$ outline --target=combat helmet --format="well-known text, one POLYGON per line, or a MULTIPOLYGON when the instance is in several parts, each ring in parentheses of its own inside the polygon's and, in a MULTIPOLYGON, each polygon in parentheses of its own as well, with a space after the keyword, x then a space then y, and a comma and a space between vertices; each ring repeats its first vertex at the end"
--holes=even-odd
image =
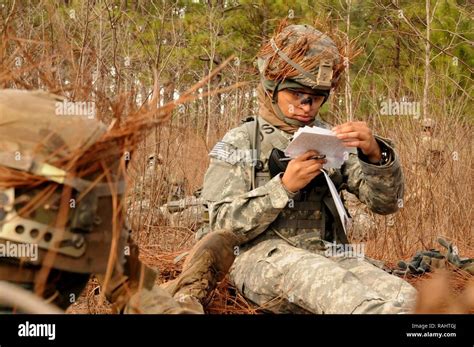
POLYGON ((125 189, 124 177, 121 168, 121 159, 114 148, 112 153, 106 146, 102 151, 96 151, 108 127, 96 119, 94 114, 78 112, 77 104, 67 102, 64 98, 41 91, 24 91, 7 89, 0 91, 0 243, 6 246, 33 245, 37 247, 37 257, 10 256, 0 259, 0 280, 14 279, 18 282, 34 281, 37 271, 30 271, 44 265, 49 254, 49 266, 53 269, 75 274, 105 274, 110 264, 124 264, 124 248, 128 236, 121 211, 120 198, 125 189))
POLYGON ((272 94, 272 106, 275 113, 279 118, 289 124, 301 126, 305 124, 296 120, 287 118, 278 106, 277 101, 277 91, 289 88, 311 88, 315 94, 324 96, 324 103, 327 99, 331 89, 337 86, 343 67, 343 59, 335 42, 327 35, 309 25, 289 25, 274 36, 262 49, 258 57, 257 62, 263 88, 272 94))

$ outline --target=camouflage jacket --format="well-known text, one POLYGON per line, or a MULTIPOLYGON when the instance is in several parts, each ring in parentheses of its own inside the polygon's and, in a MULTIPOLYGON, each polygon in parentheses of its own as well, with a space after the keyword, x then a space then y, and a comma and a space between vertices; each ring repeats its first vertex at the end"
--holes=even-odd
MULTIPOLYGON (((271 149, 275 147, 284 150, 291 140, 292 134, 281 131, 259 117, 259 134, 261 143, 260 158, 264 166, 257 174, 258 187, 252 190, 252 160, 248 160, 251 155, 252 143, 247 125, 243 124, 229 131, 210 153, 210 165, 205 175, 202 195, 207 204, 209 215, 209 227, 211 231, 224 229, 232 231, 242 238, 243 242, 254 242, 271 237, 282 237, 297 247, 312 249, 314 243, 323 240, 334 241, 334 219, 321 201, 324 196, 329 196, 327 184, 319 179, 318 184, 309 191, 301 191, 295 194, 287 191, 282 185, 281 174, 271 178, 268 173, 268 160, 271 149)), ((389 155, 389 161, 384 165, 376 165, 366 162, 362 153, 352 153, 340 169, 330 169, 329 174, 339 192, 344 189, 354 194, 374 212, 380 214, 389 214, 398 211, 398 201, 403 198, 404 182, 399 160, 390 141, 377 136, 376 139, 389 155)), ((314 125, 328 127, 326 123, 318 122, 314 125)), ((324 178, 322 174, 316 178, 324 178)))

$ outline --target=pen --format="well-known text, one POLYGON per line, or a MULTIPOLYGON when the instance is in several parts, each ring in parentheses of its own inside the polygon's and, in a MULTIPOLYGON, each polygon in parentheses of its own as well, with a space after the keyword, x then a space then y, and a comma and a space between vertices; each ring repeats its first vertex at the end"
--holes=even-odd
MULTIPOLYGON (((326 155, 317 155, 319 156, 314 156, 309 159, 317 159, 315 160, 325 159, 326 157, 326 155)), ((283 157, 285 158, 280 158, 279 161, 283 162, 285 161, 289 161, 293 159, 294 158, 283 157)))

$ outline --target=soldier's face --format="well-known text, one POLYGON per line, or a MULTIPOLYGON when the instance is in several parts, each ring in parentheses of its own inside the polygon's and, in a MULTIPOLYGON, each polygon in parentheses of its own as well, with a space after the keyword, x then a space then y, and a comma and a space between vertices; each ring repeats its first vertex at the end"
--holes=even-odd
POLYGON ((314 92, 310 89, 285 89, 278 92, 278 105, 287 118, 294 119, 304 123, 309 123, 313 121, 317 114, 324 100, 324 96, 314 95, 314 92))
POLYGON ((430 127, 424 127, 423 129, 423 133, 424 133, 428 136, 432 136, 433 134, 433 129, 430 127))

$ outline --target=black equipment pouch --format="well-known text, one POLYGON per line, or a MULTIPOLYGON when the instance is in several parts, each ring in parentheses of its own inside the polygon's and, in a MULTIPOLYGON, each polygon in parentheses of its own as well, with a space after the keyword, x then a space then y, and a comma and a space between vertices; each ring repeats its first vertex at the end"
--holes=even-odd
MULTIPOLYGON (((284 153, 284 152, 276 148, 273 148, 268 161, 268 166, 271 178, 272 178, 281 173, 286 171, 289 161, 287 160, 288 158, 284 153)), ((324 175, 320 174, 313 179, 307 186, 302 189, 302 191, 309 191, 313 188, 317 186, 323 186, 327 184, 325 180, 324 175)))
POLYGON ((286 169, 288 165, 288 161, 281 161, 281 159, 286 158, 287 158, 284 153, 284 152, 276 148, 273 148, 270 155, 268 163, 268 166, 271 178, 272 178, 281 173, 286 171, 286 169))

